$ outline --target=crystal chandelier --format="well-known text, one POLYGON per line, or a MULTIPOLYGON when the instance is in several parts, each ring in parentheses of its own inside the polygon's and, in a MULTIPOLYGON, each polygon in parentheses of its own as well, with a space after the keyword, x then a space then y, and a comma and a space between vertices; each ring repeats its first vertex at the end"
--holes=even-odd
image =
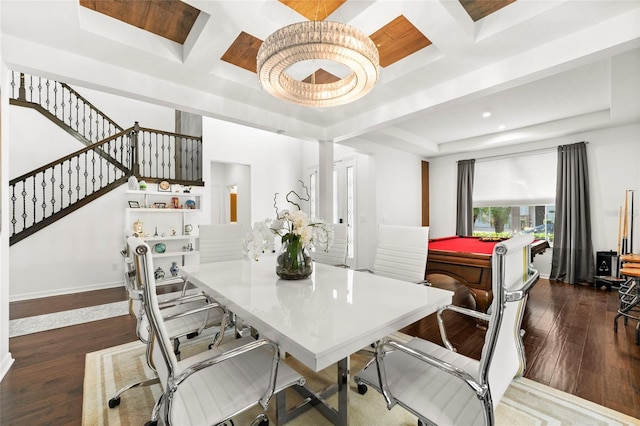
POLYGON ((325 107, 341 105, 354 101, 368 93, 376 84, 379 74, 379 53, 371 39, 360 31, 350 26, 338 22, 324 21, 306 21, 289 25, 274 32, 262 43, 257 56, 257 71, 260 83, 266 91, 277 98, 308 107, 325 107), (334 82, 315 84, 312 73, 312 82, 306 82, 293 77, 290 72, 297 65, 307 61, 336 63, 347 72, 347 75, 334 82))

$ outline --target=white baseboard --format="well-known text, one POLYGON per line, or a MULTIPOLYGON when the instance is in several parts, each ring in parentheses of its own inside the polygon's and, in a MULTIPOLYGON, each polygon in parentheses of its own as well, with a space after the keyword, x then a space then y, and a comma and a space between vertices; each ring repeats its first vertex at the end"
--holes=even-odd
POLYGON ((0 365, 0 383, 4 377, 9 370, 15 360, 12 357, 10 352, 8 352, 2 361, 0 365))
POLYGON ((123 280, 118 282, 114 282, 97 284, 86 286, 74 287, 41 292, 26 293, 10 295, 9 298, 9 302, 34 299, 68 294, 105 289, 124 286, 123 280))

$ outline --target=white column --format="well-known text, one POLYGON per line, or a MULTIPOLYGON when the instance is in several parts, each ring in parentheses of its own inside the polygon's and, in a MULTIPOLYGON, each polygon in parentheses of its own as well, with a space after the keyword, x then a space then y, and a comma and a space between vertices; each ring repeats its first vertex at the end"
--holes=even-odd
POLYGON ((334 144, 332 140, 319 140, 319 157, 318 180, 318 204, 319 218, 331 224, 333 220, 333 173, 334 151, 334 144))

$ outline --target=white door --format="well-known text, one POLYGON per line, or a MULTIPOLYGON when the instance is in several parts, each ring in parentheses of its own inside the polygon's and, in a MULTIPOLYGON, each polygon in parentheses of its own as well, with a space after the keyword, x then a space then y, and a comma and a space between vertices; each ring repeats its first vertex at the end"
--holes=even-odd
POLYGON ((334 174, 333 178, 334 186, 334 198, 333 202, 334 214, 334 221, 338 223, 347 223, 347 240, 348 244, 347 259, 347 264, 354 267, 355 261, 355 241, 356 211, 355 159, 344 159, 334 163, 334 174))
MULTIPOLYGON (((355 224, 356 212, 355 159, 343 159, 334 163, 333 178, 333 209, 331 223, 347 223, 347 237, 348 243, 347 264, 352 267, 355 263, 355 224)), ((310 206, 310 214, 318 218, 317 189, 317 180, 318 168, 314 167, 310 169, 310 191, 311 195, 310 206)))

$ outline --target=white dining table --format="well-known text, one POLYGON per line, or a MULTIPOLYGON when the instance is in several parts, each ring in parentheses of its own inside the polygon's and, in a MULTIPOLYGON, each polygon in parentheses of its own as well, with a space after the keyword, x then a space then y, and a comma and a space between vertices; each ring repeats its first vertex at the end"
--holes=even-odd
POLYGON ((260 335, 277 343, 280 348, 316 372, 337 362, 338 368, 337 388, 318 394, 302 387, 297 390, 313 403, 295 410, 284 411, 284 391, 277 395, 278 424, 283 423, 314 405, 335 424, 347 424, 349 367, 349 356, 390 334, 435 312, 439 306, 451 304, 453 292, 385 277, 366 272, 315 263, 312 275, 304 280, 282 280, 275 274, 275 258, 265 257, 257 261, 247 259, 201 264, 182 267, 182 272, 189 281, 204 290, 228 309, 258 331, 260 335), (326 404, 326 397, 338 391, 338 409, 326 404))

